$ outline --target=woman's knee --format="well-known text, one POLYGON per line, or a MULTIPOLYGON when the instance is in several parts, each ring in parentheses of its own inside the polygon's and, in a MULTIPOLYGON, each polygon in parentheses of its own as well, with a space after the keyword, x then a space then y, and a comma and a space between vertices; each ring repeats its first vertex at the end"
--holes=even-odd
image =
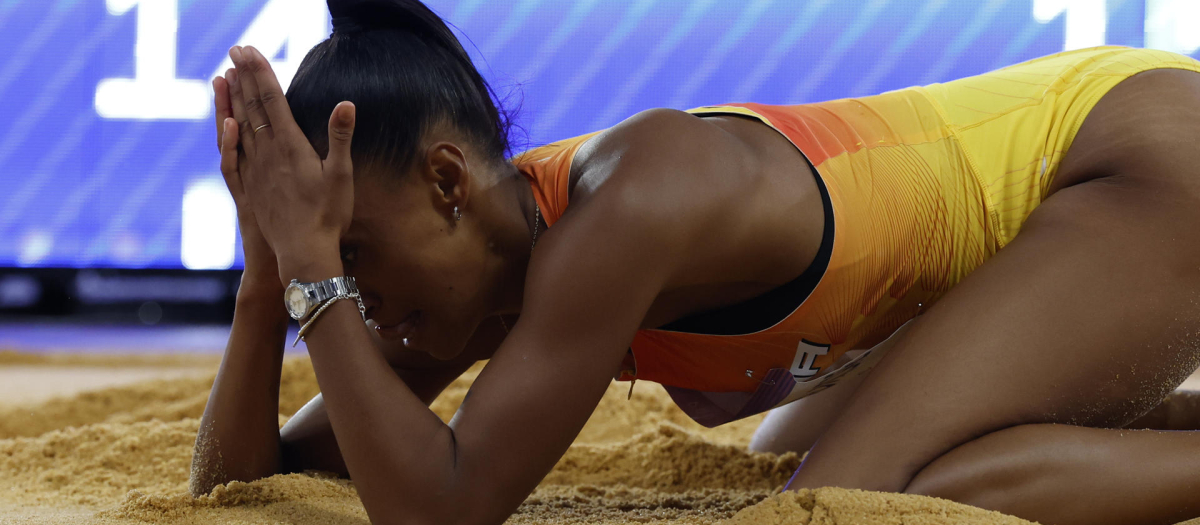
POLYGON ((990 433, 958 446, 943 454, 919 471, 905 489, 905 493, 937 497, 986 508, 996 508, 998 497, 1010 497, 1021 492, 1020 488, 1037 478, 1039 470, 1048 467, 1047 458, 1032 457, 1027 451, 1038 449, 1032 445, 1041 440, 1052 425, 1032 424, 1011 427, 990 433))

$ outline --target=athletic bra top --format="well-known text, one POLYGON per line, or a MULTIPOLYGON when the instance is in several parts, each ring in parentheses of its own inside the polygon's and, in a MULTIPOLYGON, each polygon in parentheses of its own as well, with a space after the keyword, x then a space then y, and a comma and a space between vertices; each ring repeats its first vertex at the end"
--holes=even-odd
MULTIPOLYGON (((698 115, 733 114, 757 119, 787 137, 814 167, 826 208, 827 259, 820 255, 801 278, 739 305, 693 316, 635 334, 622 378, 660 382, 680 407, 699 423, 711 426, 754 414, 811 394, 869 368, 880 352, 869 352, 831 371, 835 362, 848 350, 873 347, 941 296, 1015 237, 1030 213, 1045 198, 1060 161, 1091 108, 1112 86, 1143 70, 1172 67, 1200 72, 1200 62, 1175 53, 1108 46, 1054 54, 972 77, 866 97, 790 106, 775 106, 749 103, 702 107, 689 111, 698 115), (736 316, 757 315, 766 326, 736 320, 736 316)), ((549 225, 568 211, 567 183, 573 156, 590 134, 531 150, 513 160, 528 178, 549 225)))
MULTIPOLYGON (((902 90, 877 96, 794 106, 772 106, 750 103, 700 107, 688 112, 699 115, 731 114, 757 119, 787 137, 813 166, 826 210, 826 229, 816 261, 797 279, 746 302, 677 320, 662 327, 637 331, 619 380, 643 379, 661 383, 684 412, 703 425, 712 426, 752 415, 816 392, 867 369, 879 356, 868 353, 834 370, 829 369, 848 350, 873 347, 939 297, 994 250, 983 212, 957 203, 978 199, 979 188, 953 138, 929 99, 916 90, 902 90), (949 227, 955 220, 976 224, 966 235, 949 227), (758 320, 716 321, 750 312, 763 316, 758 320)), ((569 172, 576 152, 596 132, 529 150, 512 160, 528 179, 549 227, 568 211, 569 172)))

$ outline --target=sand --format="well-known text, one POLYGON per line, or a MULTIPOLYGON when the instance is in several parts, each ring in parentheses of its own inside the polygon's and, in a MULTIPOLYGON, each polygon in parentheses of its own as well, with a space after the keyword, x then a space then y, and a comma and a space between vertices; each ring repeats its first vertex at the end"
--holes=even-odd
MULTIPOLYGON (((351 482, 316 472, 276 476, 248 483, 232 482, 199 499, 187 495, 187 480, 193 443, 216 364, 187 364, 206 367, 208 373, 142 382, 69 395, 42 402, 0 406, 0 523, 70 524, 366 524, 368 520, 351 482)), ((707 430, 689 420, 657 385, 639 382, 628 401, 628 383, 613 384, 574 445, 508 523, 517 524, 775 524, 847 525, 898 524, 1031 525, 1028 521, 935 498, 837 489, 778 493, 801 460, 795 455, 754 454, 745 448, 761 417, 707 430)), ((49 358, 0 353, 0 365, 71 369, 88 365, 101 372, 153 365, 175 370, 183 367, 178 359, 155 362, 126 357, 100 363, 60 357, 49 358)), ((311 366, 306 358, 290 358, 285 362, 281 392, 281 424, 318 390, 311 366)), ((448 421, 477 373, 478 367, 453 384, 433 405, 434 412, 448 421)))

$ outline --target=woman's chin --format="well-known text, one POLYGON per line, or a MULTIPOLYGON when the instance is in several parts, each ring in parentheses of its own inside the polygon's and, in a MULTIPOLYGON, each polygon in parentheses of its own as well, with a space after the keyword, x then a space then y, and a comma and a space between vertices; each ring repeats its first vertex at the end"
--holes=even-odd
POLYGON ((432 328, 421 333, 419 338, 410 342, 414 345, 409 348, 427 353, 435 359, 442 361, 449 361, 459 358, 463 353, 470 338, 456 337, 456 331, 445 332, 432 327, 428 327, 432 328))
POLYGON ((460 356, 464 350, 468 341, 453 337, 446 337, 434 326, 430 326, 423 315, 414 325, 403 330, 398 330, 394 327, 380 327, 372 320, 367 320, 367 325, 370 330, 373 341, 382 348, 389 352, 397 352, 412 351, 424 353, 435 359, 442 361, 450 361, 460 356))

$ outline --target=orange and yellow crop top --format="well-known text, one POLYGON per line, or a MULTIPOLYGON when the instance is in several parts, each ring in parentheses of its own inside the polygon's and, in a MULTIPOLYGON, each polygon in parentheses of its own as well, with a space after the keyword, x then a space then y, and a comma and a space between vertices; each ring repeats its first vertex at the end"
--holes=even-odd
MULTIPOLYGON (((982 204, 979 188, 958 146, 929 101, 916 92, 895 92, 877 97, 797 106, 742 104, 703 107, 688 111, 699 116, 731 114, 755 118, 782 133, 804 154, 814 168, 833 224, 827 220, 825 260, 819 254, 813 287, 806 297, 797 298, 792 312, 772 326, 754 332, 722 335, 663 329, 640 329, 631 344, 632 363, 620 378, 659 382, 692 418, 708 427, 745 417, 827 388, 848 374, 864 371, 876 356, 865 355, 829 375, 829 369, 847 350, 874 347, 942 294, 996 249, 982 204)), ((568 210, 568 178, 575 153, 595 132, 531 150, 513 160, 529 180, 544 217, 550 227, 568 210)))
MULTIPOLYGON (((1200 62, 1174 53, 1109 46, 1061 53, 947 83, 903 89, 873 96, 800 105, 778 106, 749 103, 702 107, 688 111, 696 115, 738 115, 759 120, 787 137, 813 166, 826 207, 827 227, 823 243, 832 247, 809 268, 815 283, 806 297, 794 298, 795 309, 773 325, 745 333, 669 329, 678 323, 639 331, 631 344, 632 366, 620 379, 647 379, 662 384, 685 412, 702 424, 711 426, 755 414, 827 388, 838 380, 866 369, 880 353, 871 351, 834 370, 829 369, 847 350, 872 348, 935 301, 1014 238, 1031 211, 1044 200, 1059 163, 1089 111, 1110 88, 1137 72, 1161 67, 1200 71, 1200 62)), ((568 178, 574 153, 594 133, 533 149, 513 159, 529 182, 549 226, 568 210, 568 178)))

